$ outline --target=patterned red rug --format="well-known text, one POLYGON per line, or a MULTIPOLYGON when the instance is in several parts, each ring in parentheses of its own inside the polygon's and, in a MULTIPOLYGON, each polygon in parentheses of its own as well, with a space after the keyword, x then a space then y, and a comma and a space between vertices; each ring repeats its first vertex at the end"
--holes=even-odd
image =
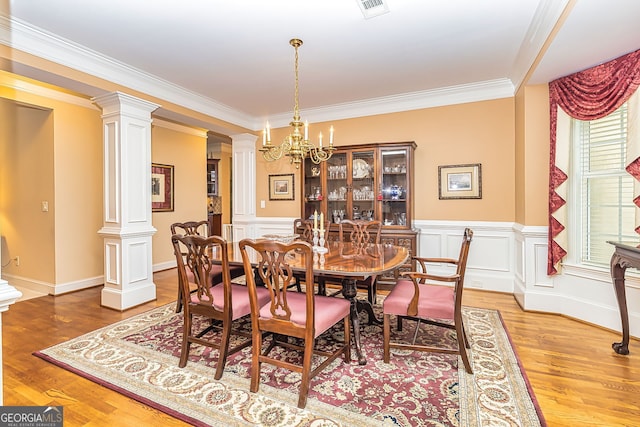
MULTIPOLYGON (((221 381, 212 380, 218 351, 192 344, 189 362, 184 369, 178 368, 182 330, 182 315, 173 313, 175 305, 171 304, 35 353, 40 357, 195 425, 334 426, 463 426, 486 425, 541 426, 545 424, 525 375, 521 368, 497 311, 465 307, 465 320, 472 347, 473 376, 458 368, 458 357, 449 355, 393 350, 390 364, 382 363, 382 331, 379 325, 364 326, 362 330, 363 349, 368 362, 364 367, 338 359, 312 380, 307 407, 303 410, 296 408, 300 374, 263 364, 259 393, 249 393, 251 350, 247 348, 229 358, 221 381)), ((453 344, 454 332, 440 333, 438 328, 431 329, 423 325, 427 332, 425 340, 448 341, 453 344)), ((338 331, 330 331, 319 339, 318 346, 329 346, 342 339, 338 331)), ((411 339, 414 328, 407 323, 402 334, 411 339)), ((299 355, 282 350, 280 356, 295 359, 299 355)))

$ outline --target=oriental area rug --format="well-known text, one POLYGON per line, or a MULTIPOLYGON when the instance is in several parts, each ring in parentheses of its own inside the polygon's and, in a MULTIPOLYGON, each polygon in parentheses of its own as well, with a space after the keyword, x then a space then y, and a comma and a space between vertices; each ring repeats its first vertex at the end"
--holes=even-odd
MULTIPOLYGON (((472 348, 470 352, 474 375, 467 374, 457 356, 392 349, 391 364, 382 362, 382 327, 377 325, 366 325, 366 314, 361 321, 363 351, 369 363, 361 367, 355 360, 348 364, 339 358, 312 379, 306 409, 296 408, 301 375, 263 363, 259 392, 249 392, 251 356, 251 347, 230 356, 220 382, 213 379, 218 352, 192 343, 189 361, 184 369, 178 367, 181 344, 183 316, 176 313, 174 302, 35 353, 39 357, 196 426, 360 426, 545 426, 545 422, 498 311, 468 307, 464 309, 465 323, 472 348)), ((422 325, 429 340, 454 342, 455 332, 435 332, 441 329, 422 325)), ((342 339, 339 330, 328 332, 318 339, 318 347, 342 339)), ((406 321, 402 333, 412 338, 416 323, 406 321)), ((194 323, 203 328, 206 322, 195 319, 194 323)))

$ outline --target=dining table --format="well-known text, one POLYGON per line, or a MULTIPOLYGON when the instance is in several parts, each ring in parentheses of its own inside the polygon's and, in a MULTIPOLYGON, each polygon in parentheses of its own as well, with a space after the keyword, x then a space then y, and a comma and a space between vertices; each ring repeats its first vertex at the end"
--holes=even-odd
MULTIPOLYGON (((359 311, 365 309, 368 313, 371 321, 373 314, 373 310, 368 300, 357 298, 358 291, 356 285, 356 281, 366 279, 371 276, 378 276, 393 270, 406 263, 410 256, 410 252, 406 247, 387 244, 368 243, 363 245, 355 245, 349 242, 330 241, 325 244, 322 249, 315 248, 313 255, 313 269, 314 277, 326 276, 340 279, 341 287, 341 295, 351 303, 350 314, 350 319, 353 326, 353 342, 359 365, 363 365, 367 363, 361 347, 359 311)), ((303 253, 291 252, 287 260, 293 271, 304 271, 305 261, 303 253)), ((228 242, 228 257, 230 265, 242 264, 242 258, 237 242, 228 242)), ((257 260, 257 254, 248 252, 250 260, 257 260)), ((215 251, 212 255, 214 260, 220 256, 215 251)))

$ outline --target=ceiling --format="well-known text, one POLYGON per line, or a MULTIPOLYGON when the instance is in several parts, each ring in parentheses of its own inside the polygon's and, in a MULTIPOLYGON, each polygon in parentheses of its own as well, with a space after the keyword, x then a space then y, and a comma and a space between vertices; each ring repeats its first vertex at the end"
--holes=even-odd
MULTIPOLYGON (((299 50, 300 107, 303 119, 311 121, 330 120, 511 96, 523 82, 541 84, 640 48, 640 0, 368 0, 388 8, 388 12, 366 20, 357 0, 179 0, 14 0, 7 3, 4 19, 0 15, 0 42, 63 65, 252 130, 259 130, 268 119, 274 127, 289 123, 294 99, 294 51, 288 40, 300 37, 304 43, 299 50)), ((106 89, 13 61, 10 71, 67 88, 91 97, 105 93, 106 89)), ((159 115, 224 133, 225 129, 202 120, 193 123, 168 109, 159 109, 159 115)))

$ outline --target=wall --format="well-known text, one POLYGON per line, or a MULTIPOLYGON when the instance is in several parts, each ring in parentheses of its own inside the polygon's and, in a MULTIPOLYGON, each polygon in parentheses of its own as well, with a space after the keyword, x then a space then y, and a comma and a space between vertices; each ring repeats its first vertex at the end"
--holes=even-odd
MULTIPOLYGON (((415 141, 418 147, 415 152, 415 180, 417 189, 415 209, 416 219, 446 220, 513 221, 515 217, 515 121, 515 102, 513 98, 501 99, 345 120, 311 125, 310 134, 315 135, 321 131, 327 136, 329 126, 333 125, 335 129, 335 146, 361 144, 372 142, 415 141), (438 165, 466 164, 464 163, 482 163, 482 200, 438 200, 438 165)), ((295 173, 296 197, 295 201, 268 201, 268 180, 259 178, 256 183, 257 213, 258 217, 300 216, 301 174, 284 159, 270 163, 264 161, 258 152, 257 159, 257 177, 265 177, 270 174, 295 173), (266 200, 266 208, 260 209, 260 200, 266 200)), ((272 129, 272 142, 281 141, 288 132, 288 128, 272 129)))
POLYGON ((157 230, 152 239, 153 253, 152 263, 155 271, 176 266, 171 241, 170 225, 175 222, 196 221, 207 219, 206 175, 206 132, 154 119, 152 126, 152 162, 173 165, 174 169, 174 212, 156 212, 152 214, 152 224, 157 230))
POLYGON ((2 183, 4 205, 0 222, 9 258, 20 255, 20 266, 10 265, 3 269, 2 276, 14 284, 49 293, 56 294, 102 283, 103 265, 102 240, 96 233, 101 228, 102 186, 102 150, 100 112, 89 100, 58 91, 48 85, 37 85, 26 79, 20 79, 10 73, 0 72, 0 96, 5 104, 0 123, 12 123, 15 127, 7 142, 13 154, 2 158, 0 168, 6 171, 2 183), (42 210, 42 201, 48 202, 48 212, 42 210))

